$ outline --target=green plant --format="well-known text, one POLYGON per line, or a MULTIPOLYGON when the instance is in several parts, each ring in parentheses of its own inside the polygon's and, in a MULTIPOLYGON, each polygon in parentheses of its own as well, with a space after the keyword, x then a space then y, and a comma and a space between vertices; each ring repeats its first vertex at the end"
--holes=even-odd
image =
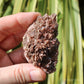
MULTIPOLYGON (((83 74, 84 54, 84 39, 82 39, 81 30, 81 22, 80 13, 79 4, 78 0, 0 0, 0 17, 9 15, 21 12, 35 12, 33 11, 40 12, 43 16, 46 13, 50 14, 55 13, 57 14, 57 21, 59 26, 58 27, 58 38, 60 42, 59 50, 58 61, 57 65, 56 66, 56 72, 53 73, 48 75, 47 76, 46 80, 42 82, 38 83, 39 82, 33 83, 30 84, 83 84, 83 74)), ((7 52, 11 52, 13 50, 11 50, 7 52)), ((84 20, 82 17, 83 21, 84 21, 84 20)))

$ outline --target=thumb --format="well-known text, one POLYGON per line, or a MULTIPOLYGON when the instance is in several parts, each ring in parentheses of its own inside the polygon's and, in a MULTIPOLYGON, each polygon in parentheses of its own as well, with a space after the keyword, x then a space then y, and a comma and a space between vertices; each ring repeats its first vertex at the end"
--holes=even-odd
POLYGON ((39 68, 35 67, 31 64, 25 64, 27 63, 23 64, 20 64, 6 67, 2 68, 0 68, 0 84, 12 84, 16 83, 14 84, 20 83, 18 84, 23 83, 29 82, 28 83, 30 82, 41 81, 45 80, 46 76, 45 72, 44 72, 39 68))

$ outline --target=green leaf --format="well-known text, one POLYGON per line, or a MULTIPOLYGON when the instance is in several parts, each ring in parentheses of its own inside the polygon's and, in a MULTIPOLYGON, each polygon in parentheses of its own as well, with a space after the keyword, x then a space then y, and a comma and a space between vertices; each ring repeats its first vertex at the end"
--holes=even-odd
POLYGON ((6 10, 4 14, 2 15, 5 16, 10 15, 12 12, 12 7, 9 5, 6 10))
POLYGON ((59 51, 58 57, 57 61, 58 59, 58 62, 56 66, 56 70, 55 74, 54 78, 55 76, 54 80, 55 78, 54 82, 55 84, 59 84, 58 83, 60 79, 60 70, 61 64, 62 52, 62 20, 60 20, 58 28, 58 37, 57 37, 60 43, 58 51, 59 51))
POLYGON ((47 14, 47 7, 48 1, 46 0, 37 0, 37 11, 41 13, 43 16, 46 12, 47 14))
POLYGON ((27 6, 25 11, 32 12, 34 12, 36 7, 37 0, 28 0, 27 6))
POLYGON ((84 49, 84 39, 82 37, 82 45, 84 49))
POLYGON ((48 83, 46 84, 54 84, 54 73, 50 74, 48 76, 48 83))
POLYGON ((19 13, 20 12, 22 8, 21 9, 22 5, 22 4, 24 0, 15 0, 13 12, 13 14, 19 13))
POLYGON ((64 23, 63 26, 64 24, 63 29, 63 66, 62 64, 63 68, 63 82, 61 83, 66 84, 66 80, 67 72, 67 64, 68 66, 67 61, 68 57, 67 57, 69 54, 69 32, 70 34, 69 29, 69 25, 70 27, 69 22, 69 13, 68 4, 68 0, 64 0, 63 5, 64 3, 64 14, 63 18, 64 16, 64 21, 63 19, 64 23))
POLYGON ((5 0, 0 0, 0 17, 1 17, 3 13, 4 1, 5 0))
POLYGON ((83 84, 83 62, 82 49, 82 42, 80 41, 82 41, 81 37, 82 39, 81 34, 81 24, 79 11, 78 0, 73 1, 71 0, 70 0, 71 4, 70 2, 70 10, 72 22, 74 34, 75 50, 75 53, 76 57, 75 55, 76 59, 76 81, 77 79, 76 83, 79 84, 83 84))
POLYGON ((56 13, 57 15, 57 6, 58 0, 48 0, 48 14, 56 13))

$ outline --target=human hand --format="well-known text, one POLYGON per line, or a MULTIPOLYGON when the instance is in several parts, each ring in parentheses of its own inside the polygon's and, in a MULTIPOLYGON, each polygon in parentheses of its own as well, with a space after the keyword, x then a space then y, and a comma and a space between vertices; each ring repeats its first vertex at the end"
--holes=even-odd
POLYGON ((22 41, 22 36, 23 38, 24 33, 27 29, 30 24, 32 24, 32 23, 36 18, 39 14, 40 13, 36 13, 32 12, 30 13, 21 13, 17 14, 4 17, 0 18, 0 84, 10 84, 23 83, 30 82, 41 81, 45 80, 46 76, 45 72, 43 72, 40 68, 36 67, 31 64, 26 63, 26 61, 24 57, 23 50, 22 48, 17 49, 13 51, 12 52, 7 54, 6 51, 7 51, 14 48, 22 41), (22 64, 19 64, 20 63, 22 64))

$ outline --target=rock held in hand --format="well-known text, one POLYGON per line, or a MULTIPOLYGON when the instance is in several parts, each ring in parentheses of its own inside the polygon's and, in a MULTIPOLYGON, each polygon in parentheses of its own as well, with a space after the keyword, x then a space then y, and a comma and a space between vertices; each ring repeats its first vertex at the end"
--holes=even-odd
POLYGON ((24 53, 25 57, 28 62, 28 63, 32 63, 36 66, 40 67, 47 73, 51 73, 55 71, 56 70, 55 65, 56 67, 58 52, 59 42, 57 38, 56 39, 58 32, 58 25, 56 21, 56 14, 53 14, 49 16, 50 15, 45 14, 44 16, 38 16, 36 21, 30 26, 23 37, 23 45, 24 53))

